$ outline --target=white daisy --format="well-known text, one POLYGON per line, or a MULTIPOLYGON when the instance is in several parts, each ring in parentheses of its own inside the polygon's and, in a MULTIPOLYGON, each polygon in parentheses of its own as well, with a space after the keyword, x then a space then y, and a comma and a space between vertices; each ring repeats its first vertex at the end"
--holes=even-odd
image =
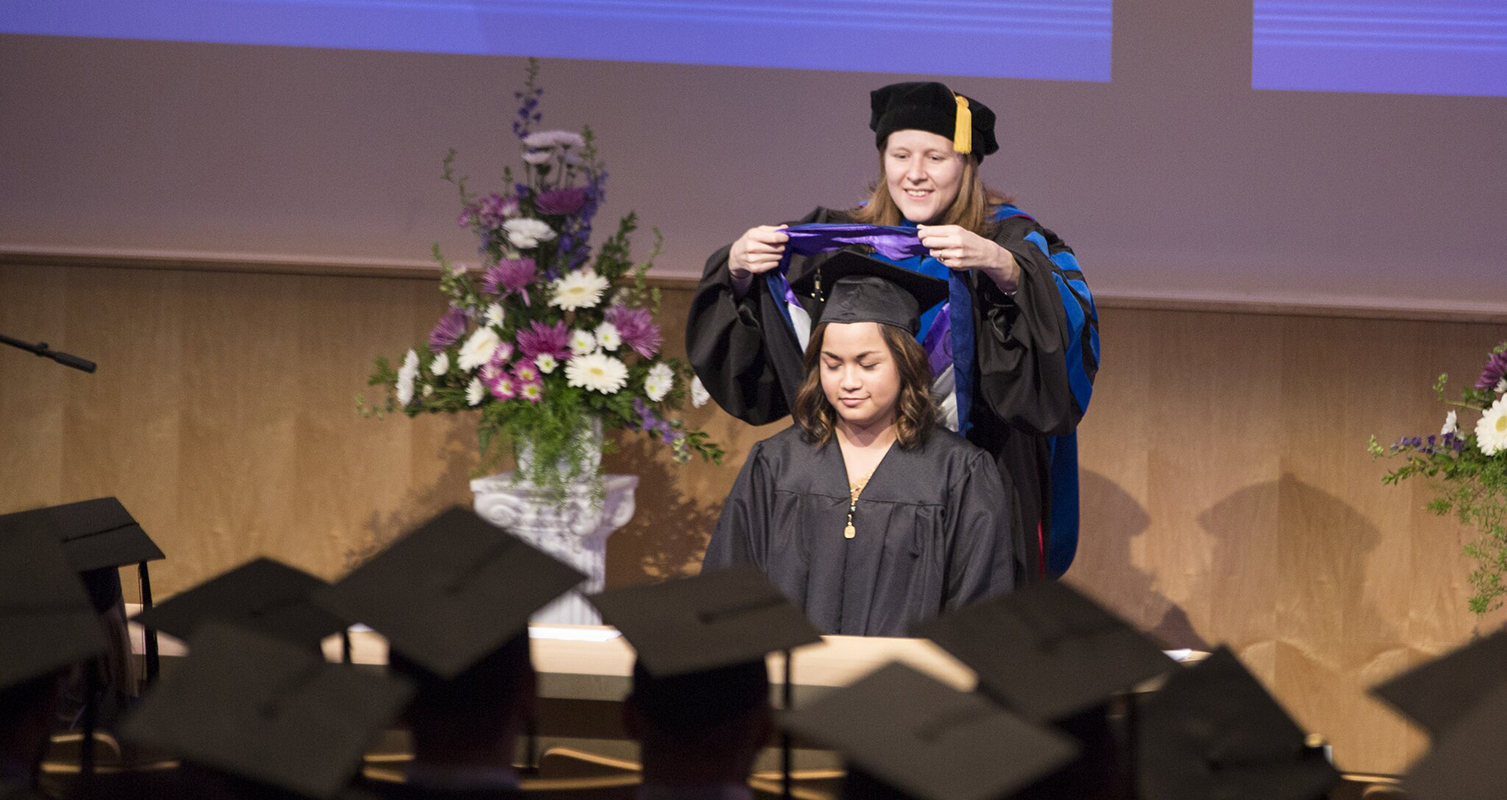
POLYGON ((476 406, 480 404, 485 397, 486 391, 482 381, 478 378, 473 378, 466 388, 466 401, 469 406, 476 406))
POLYGON ((426 384, 423 388, 422 395, 427 398, 432 396, 434 392, 434 386, 426 384))
POLYGON ((532 165, 541 165, 550 161, 553 157, 553 153, 548 150, 536 150, 523 153, 522 160, 532 165))
POLYGON ((569 345, 572 352, 575 356, 583 356, 591 353, 597 349, 597 343, 595 337, 589 332, 584 330, 576 329, 572 333, 569 345))
POLYGON ((644 382, 644 392, 652 402, 660 402, 673 387, 673 372, 667 365, 660 363, 650 369, 644 382))
POLYGON ((542 374, 552 374, 558 365, 557 359, 551 354, 545 353, 538 355, 535 359, 535 365, 542 374))
POLYGON ((396 396, 399 406, 406 407, 413 400, 415 389, 415 383, 420 371, 418 354, 411 348, 407 353, 403 363, 398 372, 396 386, 396 396))
POLYGON ((567 274, 555 281, 550 305, 569 311, 584 308, 590 308, 598 305, 609 285, 609 281, 587 267, 567 274))
POLYGON ((709 394, 698 375, 692 381, 690 392, 692 403, 694 407, 699 408, 703 406, 711 399, 709 394))
POLYGON ((573 358, 567 363, 565 368, 568 385, 606 394, 615 394, 627 384, 628 371, 626 365, 618 359, 599 352, 573 358))
POLYGON ((585 141, 581 134, 565 130, 538 131, 523 138, 522 143, 525 147, 532 149, 545 149, 559 147, 567 148, 584 146, 585 141))
POLYGON ((1507 398, 1499 398, 1491 407, 1484 412, 1475 429, 1477 444, 1484 455, 1491 456, 1507 450, 1507 398))
POLYGON ((504 310, 500 304, 493 303, 488 306, 485 312, 485 319, 489 325, 501 328, 504 320, 504 310))
POLYGON ((430 371, 436 377, 444 375, 448 371, 450 364, 449 357, 446 352, 440 352, 431 363, 430 371))
POLYGON ((484 326, 477 329, 462 346, 458 354, 457 366, 463 370, 473 370, 488 363, 501 343, 501 339, 495 330, 489 326, 484 326))
POLYGON ((527 218, 507 219, 503 224, 503 229, 510 242, 515 246, 521 249, 529 249, 535 247, 541 242, 554 239, 557 234, 547 223, 539 220, 527 218))
POLYGON ((1446 419, 1441 429, 1440 436, 1459 433, 1457 411, 1451 410, 1447 414, 1446 419))
POLYGON ((609 322, 604 322, 595 329, 595 334, 597 341, 604 350, 611 351, 616 351, 622 343, 621 335, 615 325, 609 322))

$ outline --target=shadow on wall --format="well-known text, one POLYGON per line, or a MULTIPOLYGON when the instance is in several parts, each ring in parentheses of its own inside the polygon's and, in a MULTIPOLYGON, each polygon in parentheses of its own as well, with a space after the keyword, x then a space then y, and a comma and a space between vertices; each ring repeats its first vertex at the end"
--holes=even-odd
POLYGON ((617 449, 604 457, 604 470, 614 474, 633 474, 639 476, 634 518, 608 540, 606 584, 609 588, 664 580, 698 573, 708 540, 720 514, 722 498, 690 498, 681 491, 679 477, 682 471, 701 467, 699 459, 685 465, 676 464, 669 456, 667 447, 636 432, 625 431, 616 435, 617 449))
POLYGON ((1158 641, 1165 648, 1209 649, 1209 644, 1195 630, 1188 616, 1180 606, 1157 590, 1155 574, 1136 568, 1133 563, 1136 540, 1148 531, 1151 521, 1148 513, 1133 496, 1104 475, 1084 469, 1080 476, 1081 517, 1079 550, 1074 564, 1067 574, 1067 581, 1088 593, 1158 641))
MULTIPOLYGON (((344 567, 347 572, 369 559, 405 533, 440 511, 454 504, 470 506, 471 498, 470 488, 471 472, 478 459, 475 421, 466 415, 446 415, 410 420, 396 416, 383 422, 390 424, 405 423, 417 426, 435 426, 436 454, 431 458, 420 459, 417 463, 438 465, 441 471, 423 485, 411 488, 398 500, 388 504, 392 510, 386 513, 373 511, 362 527, 362 540, 344 551, 344 567)), ((428 448, 430 438, 419 434, 414 446, 428 448)), ((498 464, 498 471, 512 469, 511 457, 498 464)), ((421 478, 415 466, 415 478, 421 478)))

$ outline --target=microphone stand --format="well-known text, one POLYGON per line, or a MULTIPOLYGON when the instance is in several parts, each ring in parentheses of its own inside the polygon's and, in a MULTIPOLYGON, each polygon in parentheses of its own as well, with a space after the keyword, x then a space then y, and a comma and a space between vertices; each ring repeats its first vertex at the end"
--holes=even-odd
POLYGON ((0 334, 0 343, 7 344, 32 353, 40 357, 50 358, 60 364, 93 374, 96 369, 96 363, 73 355, 59 351, 50 350, 47 343, 32 344, 0 334))

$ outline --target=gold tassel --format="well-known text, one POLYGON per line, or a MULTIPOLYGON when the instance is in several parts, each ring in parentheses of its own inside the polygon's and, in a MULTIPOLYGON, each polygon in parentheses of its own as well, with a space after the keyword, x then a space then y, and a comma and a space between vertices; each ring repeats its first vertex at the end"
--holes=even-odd
POLYGON ((972 116, 967 98, 957 94, 955 98, 957 105, 955 128, 953 139, 955 151, 962 154, 969 154, 972 150, 972 116))

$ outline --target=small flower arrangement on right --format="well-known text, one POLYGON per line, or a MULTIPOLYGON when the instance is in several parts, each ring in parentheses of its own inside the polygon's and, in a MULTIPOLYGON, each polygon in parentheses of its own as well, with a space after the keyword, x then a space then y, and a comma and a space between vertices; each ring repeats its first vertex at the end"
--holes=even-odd
POLYGON ((1389 447, 1382 447, 1372 435, 1367 448, 1375 458, 1402 458, 1405 462, 1383 478, 1390 485, 1418 475, 1431 480, 1438 491, 1427 507, 1437 515, 1454 514, 1460 522, 1475 528, 1481 535, 1463 550, 1476 564, 1469 578, 1475 593, 1469 600, 1470 610, 1479 616, 1500 607, 1507 590, 1507 455, 1507 341, 1495 347, 1474 387, 1462 390, 1460 400, 1447 401, 1444 394, 1449 375, 1441 374, 1434 387, 1441 401, 1451 406, 1439 435, 1406 437, 1389 447), (1470 414, 1479 413, 1472 426, 1461 428, 1461 409, 1470 414))

